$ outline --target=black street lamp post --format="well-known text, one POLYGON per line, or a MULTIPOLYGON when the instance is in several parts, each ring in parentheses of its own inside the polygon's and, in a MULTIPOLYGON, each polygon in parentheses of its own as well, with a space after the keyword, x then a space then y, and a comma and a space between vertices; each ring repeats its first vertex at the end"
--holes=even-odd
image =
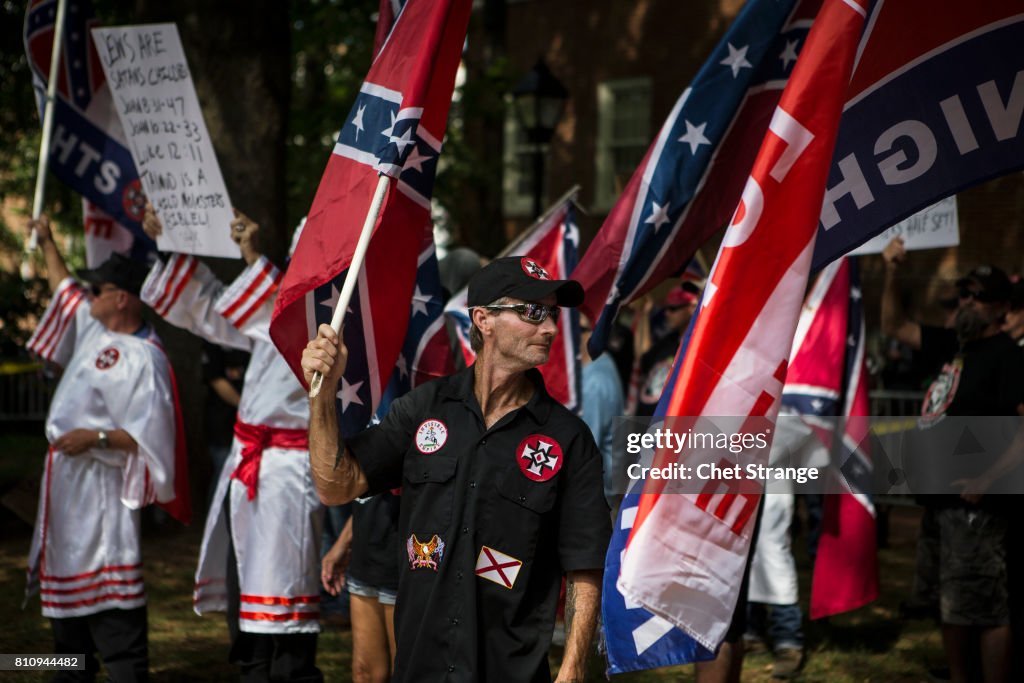
POLYGON ((535 65, 511 91, 517 118, 533 148, 533 218, 539 217, 542 209, 545 146, 550 142, 568 96, 568 91, 560 81, 552 74, 541 57, 535 65))

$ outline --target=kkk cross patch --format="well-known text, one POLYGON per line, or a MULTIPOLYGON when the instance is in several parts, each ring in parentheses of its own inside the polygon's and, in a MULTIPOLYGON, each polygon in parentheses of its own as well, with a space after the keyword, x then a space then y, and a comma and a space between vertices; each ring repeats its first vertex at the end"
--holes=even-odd
POLYGON ((512 589, 523 563, 517 559, 486 546, 482 546, 476 562, 475 571, 476 575, 500 585, 508 589, 512 589))
POLYGON ((525 257, 521 259, 521 265, 524 272, 531 277, 536 279, 547 280, 551 279, 551 278, 547 271, 539 264, 533 260, 525 257))
POLYGON ((428 542, 420 541, 413 533, 407 541, 407 552, 411 569, 429 568, 436 572, 444 554, 445 544, 436 533, 428 542))
POLYGON ((415 440, 417 448, 421 453, 428 454, 434 453, 446 444, 448 433, 447 428, 445 424, 439 420, 433 419, 428 419, 423 422, 417 430, 415 440))
POLYGON ((546 481, 555 476, 561 468, 563 460, 563 452, 558 442, 549 437, 535 434, 527 437, 521 441, 517 449, 516 458, 519 468, 528 479, 538 482, 546 481))
POLYGON ((108 347, 99 353, 95 362, 96 368, 100 370, 106 370, 114 366, 119 360, 120 354, 117 348, 113 347, 108 347))

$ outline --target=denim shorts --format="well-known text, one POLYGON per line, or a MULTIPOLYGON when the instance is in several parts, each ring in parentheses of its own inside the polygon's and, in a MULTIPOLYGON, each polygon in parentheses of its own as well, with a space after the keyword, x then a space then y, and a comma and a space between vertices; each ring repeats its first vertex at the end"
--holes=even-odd
POLYGON ((367 598, 376 598, 383 605, 391 606, 395 605, 397 597, 397 591, 375 587, 365 583, 360 582, 350 577, 346 577, 346 588, 351 595, 355 595, 367 598))

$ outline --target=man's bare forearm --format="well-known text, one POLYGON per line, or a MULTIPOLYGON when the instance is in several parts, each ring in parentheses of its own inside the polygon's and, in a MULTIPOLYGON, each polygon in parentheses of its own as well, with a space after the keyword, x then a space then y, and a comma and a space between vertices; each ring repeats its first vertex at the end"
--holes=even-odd
POLYGON ((39 240, 40 246, 43 253, 46 265, 48 283, 50 287, 51 292, 55 292, 60 284, 70 273, 54 241, 52 236, 39 240))
POLYGON ((601 571, 597 570, 570 572, 568 576, 566 598, 566 643, 564 655, 557 680, 560 683, 567 683, 571 681, 582 681, 585 677, 587 661, 599 615, 601 571))
POLYGON ((334 505, 347 503, 365 492, 368 486, 360 467, 340 438, 332 392, 325 392, 310 401, 309 451, 312 476, 314 484, 323 504, 334 505))

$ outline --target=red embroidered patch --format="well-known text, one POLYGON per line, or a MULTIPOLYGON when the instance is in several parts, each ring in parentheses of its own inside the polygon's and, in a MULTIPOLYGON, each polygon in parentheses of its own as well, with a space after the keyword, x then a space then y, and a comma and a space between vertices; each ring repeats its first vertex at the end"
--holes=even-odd
POLYGON ((120 354, 117 348, 113 347, 109 347, 100 352, 95 362, 96 368, 102 370, 106 370, 114 366, 119 360, 120 354))
POLYGON ((562 467, 563 459, 563 452, 558 442, 551 438, 546 436, 534 434, 527 437, 520 442, 516 454, 516 460, 520 469, 528 479, 538 482, 546 481, 554 477, 562 467))
POLYGON ((535 261, 524 256, 521 260, 521 266, 523 270, 527 275, 536 279, 546 280, 550 280, 551 278, 547 271, 539 264, 535 261))

